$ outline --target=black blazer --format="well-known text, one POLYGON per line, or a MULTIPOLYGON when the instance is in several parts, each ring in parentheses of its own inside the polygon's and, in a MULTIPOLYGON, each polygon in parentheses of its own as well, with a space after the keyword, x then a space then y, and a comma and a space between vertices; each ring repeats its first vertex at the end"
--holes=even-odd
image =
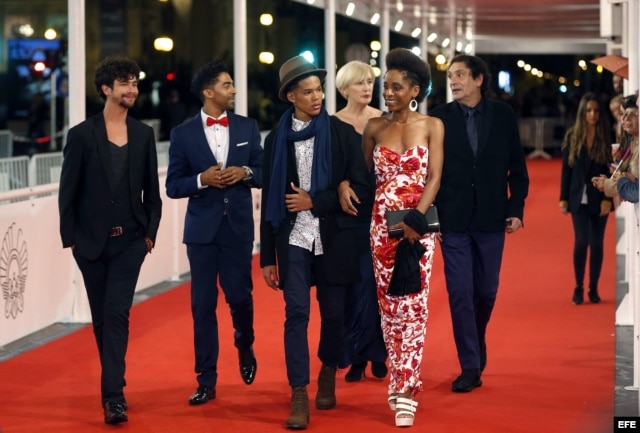
POLYGON ((517 120, 510 106, 502 102, 483 98, 479 105, 482 115, 478 139, 478 150, 475 158, 468 139, 462 110, 456 101, 435 108, 428 114, 442 119, 445 128, 444 147, 444 160, 441 184, 436 200, 442 232, 462 232, 467 230, 474 210, 479 230, 488 232, 503 231, 505 227, 505 218, 516 217, 523 221, 524 203, 528 193, 529 181, 524 152, 520 141, 517 120))
MULTIPOLYGON (((319 191, 312 197, 313 205, 312 213, 320 219, 320 232, 324 254, 319 258, 322 264, 315 276, 319 280, 336 285, 347 285, 359 281, 360 275, 357 260, 355 236, 356 218, 343 212, 340 206, 337 190, 339 183, 346 178, 350 179, 351 186, 359 197, 367 197, 371 192, 366 177, 366 167, 358 135, 351 126, 331 116, 331 135, 332 170, 330 184, 326 190, 319 191)), ((269 197, 272 158, 275 134, 275 129, 265 138, 265 146, 263 174, 263 184, 260 232, 260 266, 279 265, 280 289, 287 283, 282 279, 285 274, 289 244, 289 236, 294 226, 297 214, 288 212, 285 219, 277 229, 264 220, 267 200, 284 200, 284 197, 269 197)), ((287 143, 288 149, 287 155, 286 194, 294 193, 289 183, 299 184, 293 143, 287 143)))
MULTIPOLYGON (((608 164, 597 163, 593 159, 589 157, 586 148, 583 146, 572 168, 569 164, 568 160, 569 154, 569 145, 564 147, 562 152, 563 158, 561 177, 560 200, 568 201, 568 208, 569 212, 574 213, 578 211, 581 205, 584 188, 586 185, 587 203, 589 214, 594 215, 599 215, 601 211, 601 201, 607 201, 612 202, 612 199, 607 197, 592 185, 591 179, 601 175, 610 176, 610 172, 608 164)), ((569 139, 568 135, 565 141, 569 139)))
MULTIPOLYGON (((60 230, 63 247, 75 246, 75 253, 90 260, 96 259, 105 247, 112 224, 113 212, 111 198, 112 192, 108 175, 111 171, 110 149, 103 114, 100 113, 71 128, 68 133, 67 143, 63 151, 64 157, 62 165, 58 200, 59 204, 60 230)), ((128 177, 132 208, 135 219, 144 230, 144 236, 150 238, 154 243, 159 225, 162 207, 160 195, 155 141, 152 128, 128 116, 127 120, 128 140, 128 177)))

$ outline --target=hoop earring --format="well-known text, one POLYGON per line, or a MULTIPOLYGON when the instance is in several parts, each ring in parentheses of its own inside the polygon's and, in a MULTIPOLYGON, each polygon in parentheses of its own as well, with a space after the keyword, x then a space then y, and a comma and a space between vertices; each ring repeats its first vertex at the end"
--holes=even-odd
POLYGON ((412 112, 414 112, 418 109, 418 105, 419 105, 415 98, 410 101, 409 108, 412 112))

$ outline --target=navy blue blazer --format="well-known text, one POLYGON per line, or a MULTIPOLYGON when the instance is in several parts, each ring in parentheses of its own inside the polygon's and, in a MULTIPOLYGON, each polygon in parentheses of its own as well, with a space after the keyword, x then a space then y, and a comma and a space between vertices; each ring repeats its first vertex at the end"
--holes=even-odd
POLYGON ((516 217, 523 221, 524 203, 528 193, 529 179, 524 154, 519 135, 517 120, 511 107, 504 102, 483 98, 482 107, 482 119, 479 129, 477 153, 474 157, 467 135, 465 120, 458 102, 452 102, 435 108, 428 114, 442 119, 445 128, 444 147, 444 160, 441 184, 436 200, 442 232, 464 232, 468 227, 474 210, 479 231, 493 232, 505 230, 505 218, 516 217))
POLYGON ((253 119, 227 112, 229 121, 229 150, 226 166, 247 166, 253 171, 252 177, 223 189, 211 187, 199 189, 197 183, 198 175, 218 163, 209 146, 204 131, 200 112, 193 118, 172 129, 170 136, 169 161, 166 183, 166 193, 171 198, 188 198, 183 239, 184 244, 207 244, 213 241, 225 212, 236 237, 244 242, 254 242, 253 205, 251 187, 262 187, 262 173, 263 151, 257 122, 253 119))
MULTIPOLYGON (((113 220, 112 190, 110 185, 111 155, 103 113, 99 113, 70 129, 63 152, 64 156, 61 172, 59 195, 60 232, 64 248, 75 245, 75 253, 90 260, 96 259, 104 249, 113 220)), ((137 221, 144 230, 144 236, 150 238, 154 243, 159 226, 162 209, 159 186, 156 146, 152 128, 128 116, 127 120, 128 142, 128 167, 127 178, 129 183, 132 211, 137 221)))

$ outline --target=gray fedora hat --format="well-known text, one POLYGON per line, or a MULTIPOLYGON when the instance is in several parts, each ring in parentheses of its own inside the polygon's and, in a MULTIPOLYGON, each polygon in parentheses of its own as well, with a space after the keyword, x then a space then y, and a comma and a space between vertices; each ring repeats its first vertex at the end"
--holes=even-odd
POLYGON ((283 101, 287 102, 286 92, 289 85, 304 76, 316 75, 323 81, 327 73, 327 71, 323 69, 319 69, 314 65, 306 60, 303 56, 296 56, 286 61, 281 67, 279 71, 279 76, 281 85, 280 87, 278 96, 283 101))

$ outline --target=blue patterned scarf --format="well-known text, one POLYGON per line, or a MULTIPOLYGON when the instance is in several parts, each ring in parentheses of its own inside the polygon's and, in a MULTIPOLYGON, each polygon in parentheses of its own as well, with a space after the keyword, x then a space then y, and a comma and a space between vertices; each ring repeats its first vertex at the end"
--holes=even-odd
POLYGON ((287 171, 287 154, 288 144, 306 140, 314 136, 314 147, 311 182, 309 193, 312 197, 318 191, 322 191, 328 187, 331 173, 331 148, 329 136, 330 132, 330 118, 324 106, 319 114, 313 118, 308 126, 300 131, 293 131, 292 126, 292 118, 295 108, 291 106, 282 116, 276 129, 273 144, 273 154, 271 164, 271 175, 269 187, 270 198, 268 199, 265 216, 267 221, 277 228, 286 216, 285 198, 287 171))

